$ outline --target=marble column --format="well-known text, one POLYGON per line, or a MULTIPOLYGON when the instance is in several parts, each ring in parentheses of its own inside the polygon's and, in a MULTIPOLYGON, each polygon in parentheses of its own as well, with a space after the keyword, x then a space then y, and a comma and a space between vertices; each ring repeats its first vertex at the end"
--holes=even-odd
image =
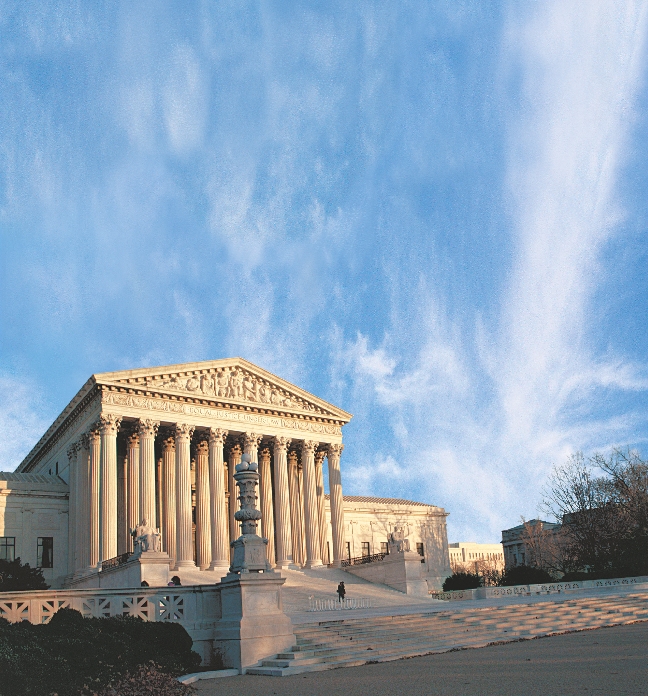
POLYGON ((302 445, 302 462, 304 497, 304 510, 306 545, 306 569, 322 565, 320 550, 316 482, 314 459, 314 453, 318 443, 313 441, 304 441, 302 445))
POLYGON ((154 526, 159 529, 162 529, 164 516, 163 513, 163 493, 164 489, 163 464, 163 457, 158 457, 156 464, 156 523, 154 526))
POLYGON ((140 518, 137 522, 145 519, 154 527, 156 518, 155 501, 155 439, 160 422, 147 419, 141 419, 138 425, 138 431, 140 444, 139 461, 140 480, 139 489, 139 514, 140 518))
POLYGON ((209 457, 209 446, 207 440, 202 440, 197 443, 196 452, 196 552, 197 565, 203 571, 211 565, 211 535, 209 457))
POLYGON ((320 554, 322 562, 326 564, 331 562, 327 555, 327 549, 328 531, 326 521, 324 480, 323 473, 323 461, 326 456, 326 452, 322 450, 317 450, 314 456, 318 520, 318 525, 320 549, 320 554))
POLYGON ((299 486, 298 463, 298 454, 293 450, 288 453, 287 459, 288 465, 288 473, 290 504, 290 513, 292 536, 292 547, 294 563, 299 565, 303 565, 304 561, 302 550, 303 549, 301 517, 300 513, 301 501, 299 486))
POLYGON ((293 562, 292 536, 290 514, 290 501, 287 454, 287 448, 290 443, 290 439, 283 437, 275 437, 274 442, 274 465, 276 542, 276 546, 277 568, 288 568, 293 562))
POLYGON ((209 469, 210 499, 211 541, 212 545, 210 570, 218 571, 228 569, 230 562, 230 551, 225 489, 226 468, 224 462, 223 450, 227 431, 215 428, 211 428, 209 432, 209 469))
POLYGON ((251 461, 258 463, 258 448, 260 441, 261 443, 262 436, 258 435, 255 433, 251 433, 245 432, 242 439, 244 447, 244 453, 249 454, 251 458, 251 461))
POLYGON ((128 459, 127 455, 118 453, 117 460, 117 555, 121 555, 125 553, 129 550, 127 521, 127 493, 126 489, 128 470, 128 459))
MULTIPOLYGON (((228 480, 229 504, 228 509, 230 536, 230 543, 235 540, 240 536, 239 526, 234 517, 234 515, 238 508, 237 503, 236 485, 233 476, 235 472, 235 466, 241 461, 242 449, 240 444, 236 443, 230 448, 228 460, 228 480)), ((230 548, 230 559, 232 553, 230 548)))
POLYGON ((79 445, 77 487, 77 499, 79 503, 77 510, 77 518, 78 524, 76 532, 76 573, 85 572, 90 563, 89 557, 90 533, 90 447, 88 435, 84 433, 81 437, 79 445))
POLYGON ((78 457, 79 447, 77 443, 74 443, 67 448, 68 464, 68 484, 69 488, 68 509, 68 573, 73 574, 77 567, 78 559, 76 556, 77 547, 76 538, 76 532, 80 524, 79 506, 82 501, 78 495, 78 481, 79 477, 78 468, 78 457))
POLYGON ((329 444, 327 456, 328 457, 329 477, 330 506, 333 546, 333 564, 336 568, 341 566, 341 561, 344 557, 344 531, 345 527, 344 520, 343 497, 342 490, 340 466, 340 458, 343 448, 343 444, 329 444))
POLYGON ((102 414, 99 419, 99 427, 101 442, 100 467, 100 524, 99 547, 99 560, 103 561, 116 557, 117 553, 117 434, 121 418, 113 414, 102 414))
POLYGON ((167 431, 162 442, 163 462, 163 523, 162 532, 163 550, 173 559, 171 567, 175 567, 175 563, 177 556, 176 547, 176 450, 175 437, 167 431))
MULTIPOLYGON (((127 437, 127 457, 128 461, 127 480, 127 500, 126 523, 127 530, 129 534, 129 542, 127 550, 132 551, 133 547, 132 537, 130 535, 130 531, 135 528, 139 521, 141 520, 139 512, 140 508, 140 478, 141 480, 139 461, 140 463, 140 437, 138 432, 134 431, 127 437)), ((150 522, 155 526, 153 521, 150 522)))
POLYGON ((176 517, 177 533, 176 550, 177 554, 176 567, 181 568, 185 567, 195 568, 193 548, 191 471, 190 442, 194 429, 192 425, 178 423, 175 428, 176 450, 176 517))
POLYGON ((275 556, 275 537, 272 488, 271 469, 271 453, 269 447, 264 447, 261 451, 259 457, 260 491, 260 507, 262 515, 261 523, 262 537, 268 538, 267 551, 267 557, 271 566, 274 567, 276 563, 275 556))
POLYGON ((100 534, 99 530, 100 504, 100 481, 101 437, 98 429, 94 429, 89 432, 89 453, 90 457, 89 466, 89 484, 90 488, 89 503, 89 567, 92 569, 97 569, 99 562, 99 538, 100 534))

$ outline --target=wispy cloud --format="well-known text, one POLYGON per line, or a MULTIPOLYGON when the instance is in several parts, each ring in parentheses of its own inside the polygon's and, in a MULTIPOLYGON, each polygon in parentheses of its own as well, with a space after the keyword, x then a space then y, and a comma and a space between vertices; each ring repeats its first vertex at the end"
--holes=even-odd
MULTIPOLYGON (((508 198, 514 251, 510 274, 491 322, 473 312, 474 328, 467 336, 465 316, 440 321, 449 298, 438 296, 421 304, 408 336, 417 348, 407 353, 388 335, 383 344, 371 346, 367 336, 348 337, 343 350, 349 380, 373 391, 366 410, 379 404, 389 411, 388 422, 401 447, 391 472, 410 490, 414 479, 431 502, 450 500, 451 528, 456 534, 495 539, 502 527, 516 522, 520 514, 535 514, 540 484, 552 464, 576 449, 597 447, 637 438, 638 414, 623 405, 606 415, 607 401, 624 391, 647 391, 647 369, 597 345, 598 317, 593 295, 606 279, 604 256, 606 245, 619 232, 623 206, 615 190, 633 121, 633 104, 642 81, 648 9, 644 3, 580 2, 561 1, 511 6, 502 47, 502 68, 511 85, 508 130, 508 173, 503 194, 508 198)), ((387 439, 369 448, 348 477, 351 485, 386 494, 394 487, 393 477, 384 475, 387 439)), ((397 298, 393 313, 412 311, 397 298)))

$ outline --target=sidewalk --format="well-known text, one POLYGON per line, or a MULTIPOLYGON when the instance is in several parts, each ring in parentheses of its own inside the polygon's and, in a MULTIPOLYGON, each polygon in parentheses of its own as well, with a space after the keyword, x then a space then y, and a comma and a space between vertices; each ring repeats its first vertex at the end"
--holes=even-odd
POLYGON ((373 696, 570 696, 596 694, 607 696, 626 694, 647 696, 648 692, 648 622, 625 626, 619 626, 488 647, 427 656, 282 678, 241 676, 195 683, 198 696, 364 696, 369 693, 373 696))

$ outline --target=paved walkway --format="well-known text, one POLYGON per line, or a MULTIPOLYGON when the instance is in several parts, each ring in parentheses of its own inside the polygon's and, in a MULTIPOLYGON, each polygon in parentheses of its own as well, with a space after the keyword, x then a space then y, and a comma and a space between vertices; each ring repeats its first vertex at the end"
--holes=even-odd
POLYGON ((200 696, 361 696, 509 696, 633 695, 648 696, 648 622, 600 629, 476 649, 407 659, 384 663, 281 678, 244 676, 201 681, 194 685, 200 696))

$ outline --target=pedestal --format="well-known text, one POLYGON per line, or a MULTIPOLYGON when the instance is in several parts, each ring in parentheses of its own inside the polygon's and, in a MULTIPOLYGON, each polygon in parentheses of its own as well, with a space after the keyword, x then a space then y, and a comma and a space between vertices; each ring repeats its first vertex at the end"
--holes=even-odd
POLYGON ((285 581, 277 572, 235 574, 231 573, 224 578, 220 586, 222 612, 220 621, 216 625, 214 636, 214 653, 221 657, 224 668, 238 668, 243 674, 246 668, 255 665, 260 660, 287 650, 294 645, 295 639, 292 624, 289 618, 283 611, 281 595, 281 587, 285 581))

